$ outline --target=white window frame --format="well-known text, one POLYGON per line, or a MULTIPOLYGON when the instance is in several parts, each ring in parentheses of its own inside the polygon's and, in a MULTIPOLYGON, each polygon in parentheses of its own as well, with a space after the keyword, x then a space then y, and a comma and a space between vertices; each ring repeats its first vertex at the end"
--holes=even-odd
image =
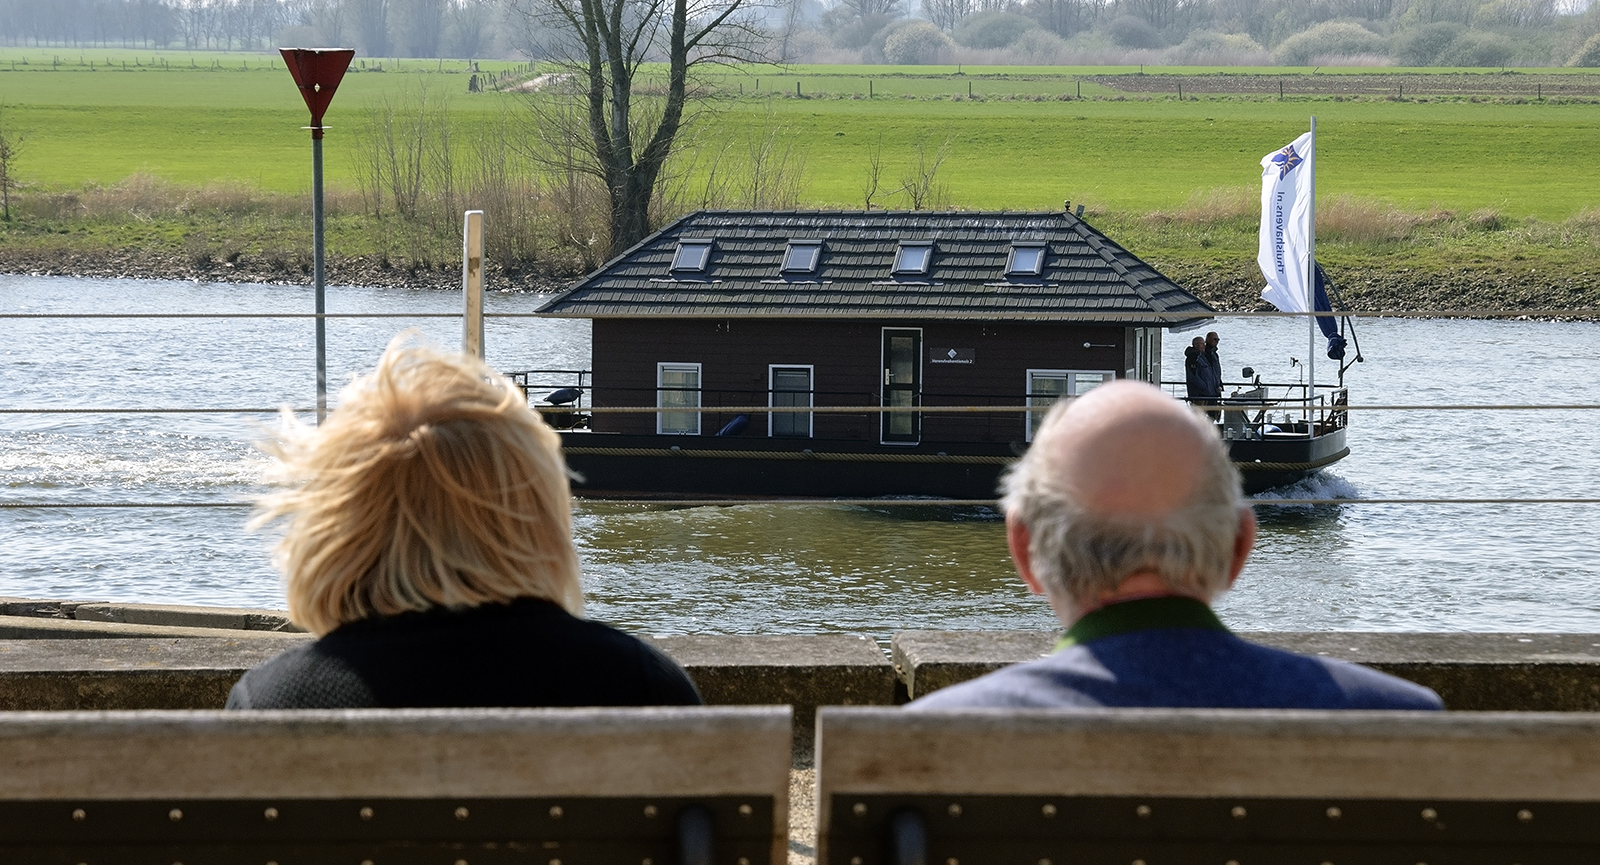
POLYGON ((678 241, 670 270, 674 272, 704 272, 708 269, 710 257, 714 247, 714 240, 707 238, 685 238, 678 241), (684 259, 687 251, 691 248, 703 248, 704 252, 697 265, 686 264, 684 259))
POLYGON ((926 275, 930 270, 934 243, 930 241, 901 241, 898 243, 892 270, 892 275, 926 275), (902 265, 905 251, 912 248, 925 250, 922 266, 918 268, 909 268, 902 265))
POLYGON ((1037 422, 1042 421, 1049 408, 1058 398, 1034 397, 1033 392, 1033 380, 1036 375, 1065 376, 1066 388, 1063 396, 1068 398, 1083 395, 1077 392, 1077 375, 1096 375, 1102 377, 1101 385, 1118 377, 1115 370, 1040 368, 1031 368, 1025 371, 1024 392, 1029 410, 1023 414, 1025 441, 1032 443, 1037 422))
MULTIPOLYGON (((808 406, 815 407, 814 399, 816 384, 814 364, 768 364, 768 408, 775 406, 774 399, 776 395, 775 384, 775 371, 779 369, 803 369, 807 371, 810 390, 805 393, 808 406)), ((805 438, 814 438, 814 412, 805 412, 807 423, 805 438)), ((776 436, 773 430, 776 414, 768 413, 768 437, 776 436)), ((792 435, 784 438, 794 438, 792 435)), ((785 393, 798 393, 790 391, 785 393)))
POLYGON ((786 248, 780 270, 783 273, 816 273, 820 264, 820 256, 822 249, 822 240, 790 240, 786 248), (810 266, 802 267, 791 266, 791 258, 799 249, 806 249, 810 251, 810 266))
POLYGON ((1043 242, 1018 242, 1011 245, 1006 271, 1006 276, 1037 276, 1041 274, 1048 251, 1047 244, 1043 242), (1020 249, 1037 250, 1038 256, 1035 267, 1030 269, 1017 267, 1017 254, 1020 249))
MULTIPOLYGON (((656 415, 656 431, 658 435, 702 435, 702 402, 701 395, 703 391, 702 365, 698 363, 674 362, 657 362, 657 408, 661 410, 656 415), (667 369, 684 370, 693 369, 695 376, 696 386, 693 392, 694 402, 693 406, 668 406, 663 404, 663 396, 666 392, 663 377, 667 369), (664 414, 670 413, 688 413, 692 410, 695 421, 693 432, 678 430, 667 431, 663 429, 664 414)), ((673 391, 678 394, 683 391, 673 391)))

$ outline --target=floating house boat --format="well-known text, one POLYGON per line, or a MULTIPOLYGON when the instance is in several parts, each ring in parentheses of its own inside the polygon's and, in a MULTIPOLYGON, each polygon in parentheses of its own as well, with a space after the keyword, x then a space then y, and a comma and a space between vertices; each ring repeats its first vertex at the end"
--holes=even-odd
MULTIPOLYGON (((694 212, 664 228, 541 306, 541 315, 592 321, 591 370, 531 370, 512 374, 561 433, 578 495, 665 497, 782 496, 922 496, 992 498, 1000 471, 1024 451, 1051 403, 1123 376, 1162 384, 1161 328, 1198 328, 1213 310, 1071 212, 694 212)), ((1285 406, 1268 385, 1242 393, 1220 425, 1252 490, 1289 482, 1344 455, 1342 411, 1269 424, 1268 411, 1285 406)))

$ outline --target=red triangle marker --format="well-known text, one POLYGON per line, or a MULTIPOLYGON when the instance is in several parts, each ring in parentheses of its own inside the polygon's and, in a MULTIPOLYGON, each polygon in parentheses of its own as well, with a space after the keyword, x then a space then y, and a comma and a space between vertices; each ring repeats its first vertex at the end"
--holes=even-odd
POLYGON ((321 139, 323 130, 322 119, 355 53, 354 49, 320 49, 284 48, 279 51, 311 113, 312 138, 321 139))

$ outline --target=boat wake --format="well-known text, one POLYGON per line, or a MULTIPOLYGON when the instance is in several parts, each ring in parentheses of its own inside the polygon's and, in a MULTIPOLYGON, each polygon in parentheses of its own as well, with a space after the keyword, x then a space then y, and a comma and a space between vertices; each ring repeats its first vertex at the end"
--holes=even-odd
MULTIPOLYGON (((1252 501, 1268 505, 1276 500, 1337 499, 1358 499, 1362 497, 1357 487, 1345 478, 1324 471, 1319 471, 1293 484, 1261 492, 1250 497, 1252 501)), ((1300 508, 1329 507, 1334 505, 1315 505, 1296 504, 1280 506, 1286 508, 1300 508)))

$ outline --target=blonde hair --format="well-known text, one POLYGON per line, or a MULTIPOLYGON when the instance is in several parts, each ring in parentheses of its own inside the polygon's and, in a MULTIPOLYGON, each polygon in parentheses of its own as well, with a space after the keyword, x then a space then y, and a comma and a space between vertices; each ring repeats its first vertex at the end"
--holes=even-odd
POLYGON ((289 488, 261 499, 252 528, 286 517, 287 531, 276 547, 275 562, 284 575, 290 618, 318 636, 348 622, 440 607, 459 608, 529 597, 547 599, 580 616, 583 602, 571 533, 570 492, 558 435, 530 410, 518 387, 474 358, 404 345, 406 333, 391 342, 374 371, 341 390, 339 405, 319 427, 307 427, 288 415, 282 440, 262 446, 280 461, 275 479, 289 488))

